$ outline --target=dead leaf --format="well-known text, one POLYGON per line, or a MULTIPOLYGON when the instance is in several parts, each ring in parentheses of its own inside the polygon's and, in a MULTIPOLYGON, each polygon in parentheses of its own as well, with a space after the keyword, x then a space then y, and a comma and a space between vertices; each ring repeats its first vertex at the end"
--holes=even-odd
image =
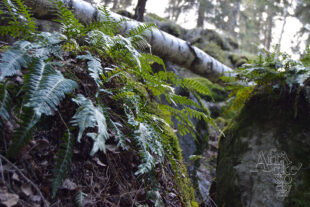
POLYGON ((73 190, 77 189, 77 184, 76 184, 72 181, 69 179, 65 179, 65 181, 63 183, 62 188, 65 189, 69 190, 73 190))
POLYGON ((40 203, 41 201, 41 197, 38 195, 33 195, 35 196, 31 196, 31 201, 32 201, 36 203, 40 203))
POLYGON ((119 151, 117 146, 115 145, 107 144, 106 147, 106 149, 114 153, 120 153, 120 151, 119 151))
POLYGON ((5 190, 1 189, 0 190, 0 203, 6 206, 7 207, 11 207, 17 204, 19 200, 19 196, 16 194, 10 193, 5 190))
POLYGON ((94 157, 93 160, 100 166, 105 167, 106 165, 100 161, 101 160, 97 157, 94 157))
POLYGON ((33 192, 30 185, 28 184, 24 184, 21 186, 21 190, 26 196, 30 196, 33 195, 33 192))
POLYGON ((13 180, 20 181, 18 174, 14 173, 13 172, 12 178, 13 180))

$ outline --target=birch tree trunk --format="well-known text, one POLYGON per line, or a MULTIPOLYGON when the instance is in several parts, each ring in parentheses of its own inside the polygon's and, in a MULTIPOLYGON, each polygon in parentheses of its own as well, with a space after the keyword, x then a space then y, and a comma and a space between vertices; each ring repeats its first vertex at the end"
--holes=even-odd
MULTIPOLYGON (((208 78, 214 80, 223 75, 230 76, 234 75, 232 69, 219 62, 201 50, 178 38, 159 30, 154 30, 147 34, 147 39, 152 48, 152 53, 156 55, 172 62, 175 64, 188 69, 198 74, 208 78)), ((93 21, 102 20, 104 17, 102 13, 98 11, 98 9, 89 3, 82 0, 62 0, 80 21, 87 24, 93 21)), ((37 18, 42 18, 51 17, 55 11, 52 4, 49 0, 24 0, 25 4, 31 8, 37 18)), ((122 24, 119 32, 123 34, 126 33, 131 29, 135 28, 141 24, 143 24, 132 20, 128 20, 122 24)), ((118 20, 123 17, 112 12, 111 15, 114 19, 118 20)))

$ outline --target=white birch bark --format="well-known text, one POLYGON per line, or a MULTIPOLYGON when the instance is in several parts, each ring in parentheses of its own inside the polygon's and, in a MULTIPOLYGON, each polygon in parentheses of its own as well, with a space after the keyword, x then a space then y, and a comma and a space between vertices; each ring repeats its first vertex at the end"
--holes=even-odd
MULTIPOLYGON (((178 38, 159 30, 154 30, 147 35, 147 39, 152 48, 152 53, 160 57, 170 61, 177 65, 188 69, 198 74, 208 78, 214 80, 223 75, 230 76, 234 75, 232 69, 221 63, 201 50, 178 38)), ((103 19, 104 17, 100 11, 99 13, 97 8, 89 3, 82 0, 62 0, 73 12, 77 19, 78 19, 84 23, 90 23, 91 21, 103 19)), ((52 8, 52 3, 48 0, 24 0, 25 4, 31 7, 36 17, 41 18, 52 16, 54 11, 52 8)), ((122 28, 120 28, 120 33, 125 33, 141 24, 143 24, 133 20, 130 20, 123 23, 122 28)), ((111 12, 111 16, 115 19, 118 20, 123 17, 115 13, 111 12)))

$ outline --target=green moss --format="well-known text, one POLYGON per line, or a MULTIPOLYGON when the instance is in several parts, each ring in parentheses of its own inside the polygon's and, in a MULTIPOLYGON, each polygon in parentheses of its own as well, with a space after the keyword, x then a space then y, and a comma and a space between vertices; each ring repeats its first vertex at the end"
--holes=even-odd
POLYGON ((227 50, 229 51, 233 49, 231 47, 224 37, 214 30, 205 30, 206 34, 203 38, 207 40, 208 42, 212 42, 219 46, 222 50, 227 50))
POLYGON ((154 20, 156 20, 162 22, 166 22, 167 20, 166 19, 159 16, 154 13, 149 13, 145 16, 150 18, 154 20))
POLYGON ((0 47, 0 53, 6 52, 9 48, 9 46, 4 46, 0 47))
POLYGON ((303 207, 310 206, 310 173, 309 166, 310 160, 309 155, 309 145, 305 144, 309 137, 310 131, 308 126, 310 121, 309 115, 309 104, 304 96, 300 95, 298 102, 298 109, 299 113, 298 117, 294 117, 295 98, 295 94, 283 91, 277 95, 261 89, 257 89, 256 93, 250 99, 240 113, 224 130, 225 136, 221 136, 219 148, 219 156, 217 172, 217 200, 219 205, 241 206, 240 190, 237 184, 232 182, 237 179, 233 168, 241 161, 237 159, 241 157, 243 152, 248 151, 247 146, 241 139, 243 137, 250 137, 258 131, 266 131, 272 129, 274 136, 277 140, 273 142, 279 143, 279 150, 283 150, 294 164, 302 163, 302 168, 293 180, 293 186, 289 196, 285 200, 285 206, 290 206, 303 207))
POLYGON ((223 63, 225 62, 225 58, 222 48, 215 43, 214 42, 210 42, 204 47, 203 51, 205 52, 219 61, 223 63))
MULTIPOLYGON (((180 147, 179 140, 174 131, 169 125, 165 124, 161 125, 162 131, 161 136, 162 140, 161 141, 164 147, 168 160, 171 164, 171 166, 175 175, 174 178, 176 186, 180 193, 179 197, 183 200, 184 204, 189 207, 194 207, 198 206, 195 197, 195 191, 192 184, 187 172, 187 169, 183 162, 182 150, 180 147)), ((162 106, 154 101, 149 101, 146 107, 147 112, 155 115, 163 119, 171 125, 171 115, 169 111, 164 109, 159 106, 162 106)))
POLYGON ((248 58, 245 56, 240 55, 236 54, 233 54, 229 56, 229 58, 233 66, 238 67, 239 67, 244 64, 248 62, 248 58))
POLYGON ((172 22, 166 22, 161 25, 160 24, 160 29, 176 37, 181 37, 182 35, 182 28, 178 25, 172 22))
POLYGON ((180 196, 186 204, 186 206, 191 207, 195 207, 197 203, 195 197, 195 191, 192 184, 187 172, 187 169, 183 162, 182 151, 180 147, 179 141, 177 137, 172 128, 166 125, 164 128, 164 131, 162 137, 162 141, 164 145, 168 159, 171 164, 173 170, 175 174, 174 178, 176 183, 176 187, 180 190, 181 194, 180 196))

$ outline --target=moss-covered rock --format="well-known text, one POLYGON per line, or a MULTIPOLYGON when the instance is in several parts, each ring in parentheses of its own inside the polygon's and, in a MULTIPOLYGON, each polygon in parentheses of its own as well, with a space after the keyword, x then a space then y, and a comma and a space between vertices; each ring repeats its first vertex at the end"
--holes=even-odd
POLYGON ((270 94, 258 89, 255 95, 248 101, 239 116, 231 122, 224 132, 225 136, 221 137, 220 141, 216 180, 217 184, 216 189, 217 205, 222 206, 241 207, 245 206, 264 207, 262 206, 288 207, 292 206, 296 207, 309 206, 310 199, 309 195, 310 191, 310 185, 309 181, 310 173, 309 167, 310 159, 309 155, 310 143, 310 128, 308 127, 310 120, 309 114, 310 110, 310 106, 307 97, 307 93, 305 89, 299 94, 286 92, 270 94), (290 193, 285 196, 286 190, 290 193))
POLYGON ((238 54, 232 54, 228 56, 230 57, 229 58, 231 62, 234 67, 239 67, 244 64, 248 62, 249 59, 246 56, 238 54))

